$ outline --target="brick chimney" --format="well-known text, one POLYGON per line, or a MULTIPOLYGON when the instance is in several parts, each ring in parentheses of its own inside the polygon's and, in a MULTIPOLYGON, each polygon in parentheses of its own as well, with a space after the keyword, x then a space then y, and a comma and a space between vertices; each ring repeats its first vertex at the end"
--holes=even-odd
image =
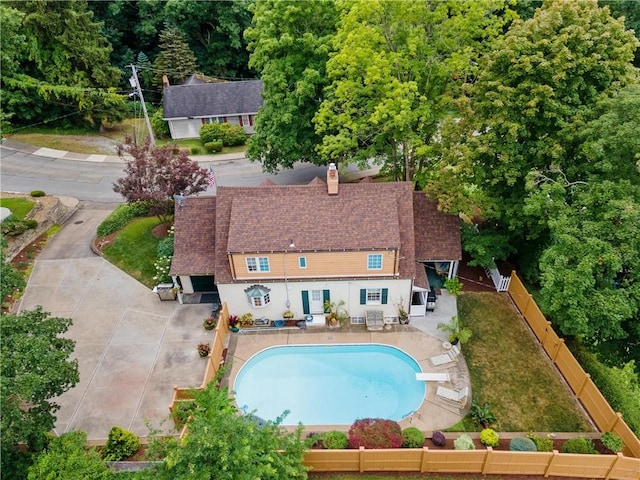
POLYGON ((338 171, 335 163, 330 163, 327 173, 327 179, 328 195, 338 195, 338 188, 339 180, 338 171))
POLYGON ((169 87, 170 86, 169 81, 167 75, 163 74, 162 77, 162 81, 163 89, 165 89, 169 87))

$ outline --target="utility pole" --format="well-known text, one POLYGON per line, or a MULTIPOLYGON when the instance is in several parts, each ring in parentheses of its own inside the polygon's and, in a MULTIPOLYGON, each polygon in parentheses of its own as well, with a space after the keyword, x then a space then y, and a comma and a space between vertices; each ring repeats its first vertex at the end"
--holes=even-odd
POLYGON ((131 67, 132 72, 132 76, 129 80, 132 87, 136 88, 137 92, 141 102, 144 115, 150 138, 152 147, 156 145, 155 139, 152 128, 149 118, 144 99, 135 67, 136 66, 132 64, 128 66, 131 67))

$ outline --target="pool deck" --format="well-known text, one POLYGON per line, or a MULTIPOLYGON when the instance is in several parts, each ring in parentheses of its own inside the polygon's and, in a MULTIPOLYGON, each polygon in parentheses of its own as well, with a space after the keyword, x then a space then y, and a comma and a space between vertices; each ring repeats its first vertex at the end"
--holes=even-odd
MULTIPOLYGON (((443 385, 457 390, 466 387, 470 387, 469 373, 464 357, 464 349, 457 362, 435 367, 429 358, 446 352, 442 332, 436 333, 435 327, 439 321, 449 321, 451 310, 451 300, 455 312, 455 299, 442 301, 442 307, 439 313, 428 312, 426 317, 413 318, 409 325, 393 325, 389 330, 377 331, 367 331, 364 325, 351 325, 339 328, 317 327, 301 329, 295 327, 283 329, 255 329, 236 334, 231 334, 228 347, 226 362, 230 369, 222 383, 231 387, 239 370, 253 355, 266 348, 278 345, 319 344, 352 344, 375 343, 389 345, 399 348, 414 358, 420 365, 423 372, 449 373, 450 383, 428 382, 426 398, 418 409, 413 414, 399 422, 402 428, 413 426, 424 432, 430 432, 447 428, 461 420, 469 409, 470 397, 464 410, 436 399, 435 392, 438 385, 443 385)), ((321 432, 335 429, 340 430, 347 430, 350 425, 305 425, 305 431, 321 432)))

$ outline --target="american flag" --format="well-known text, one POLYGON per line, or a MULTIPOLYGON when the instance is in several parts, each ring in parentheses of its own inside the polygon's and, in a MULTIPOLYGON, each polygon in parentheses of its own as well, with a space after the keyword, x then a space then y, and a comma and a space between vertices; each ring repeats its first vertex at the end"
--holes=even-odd
POLYGON ((208 172, 209 182, 209 187, 213 187, 215 184, 215 177, 214 172, 212 164, 209 168, 209 174, 208 172))

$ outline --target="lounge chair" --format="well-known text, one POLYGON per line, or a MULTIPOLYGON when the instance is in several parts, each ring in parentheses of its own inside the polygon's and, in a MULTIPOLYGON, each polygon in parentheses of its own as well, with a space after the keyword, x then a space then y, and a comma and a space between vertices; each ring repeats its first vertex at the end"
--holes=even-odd
POLYGON ((436 398, 455 404, 460 408, 462 408, 466 405, 469 393, 469 388, 465 387, 459 390, 453 390, 443 386, 438 386, 436 393, 436 398))
POLYGON ((451 363, 457 362, 457 358, 460 353, 460 349, 457 345, 453 345, 450 350, 449 350, 443 354, 435 356, 430 358, 431 363, 435 366, 440 366, 445 365, 451 363))
POLYGON ((445 373, 429 373, 421 372, 416 374, 416 380, 421 381, 447 382, 449 382, 450 378, 449 373, 443 372, 445 373))
POLYGON ((367 310, 366 313, 365 323, 366 323, 367 330, 374 331, 383 330, 384 326, 383 315, 383 310, 367 310))

